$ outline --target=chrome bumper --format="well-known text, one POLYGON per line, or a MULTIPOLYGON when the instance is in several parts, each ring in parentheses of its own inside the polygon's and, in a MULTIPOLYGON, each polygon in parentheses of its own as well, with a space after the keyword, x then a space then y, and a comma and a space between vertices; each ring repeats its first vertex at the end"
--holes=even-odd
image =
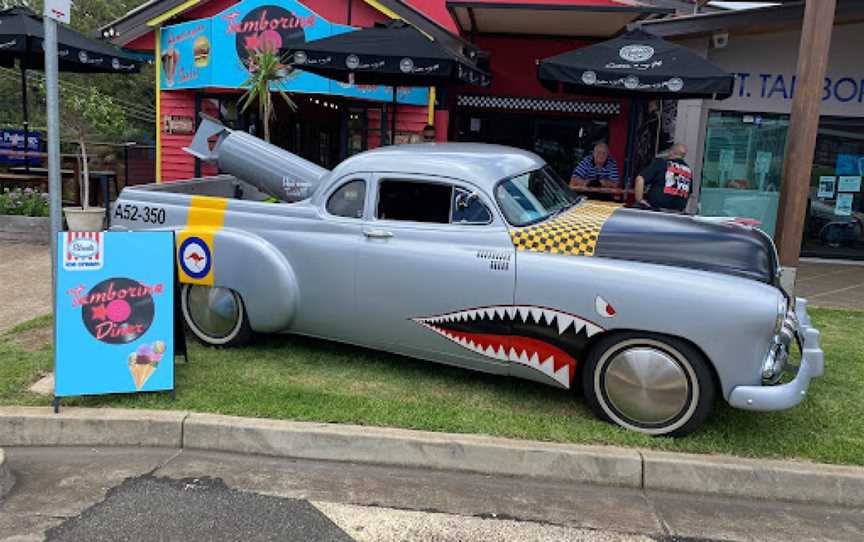
POLYGON ((820 376, 824 373, 824 354, 820 345, 820 332, 813 327, 809 316, 806 310, 807 300, 798 297, 795 304, 794 325, 796 334, 801 346, 801 363, 796 376, 791 382, 782 385, 738 386, 733 389, 728 401, 731 406, 742 409, 760 411, 770 411, 787 409, 793 407, 802 401, 805 395, 811 379, 820 376))

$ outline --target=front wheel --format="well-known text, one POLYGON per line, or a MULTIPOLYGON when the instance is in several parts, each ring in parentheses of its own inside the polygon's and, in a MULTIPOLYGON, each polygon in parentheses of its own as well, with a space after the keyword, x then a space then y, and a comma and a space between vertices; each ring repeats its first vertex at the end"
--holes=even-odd
POLYGON ((587 359, 583 374, 583 389, 587 401, 598 417, 628 429, 652 435, 683 436, 692 432, 706 419, 713 405, 716 393, 714 380, 704 355, 691 345, 679 339, 651 334, 623 333, 602 338, 592 349, 587 359))
POLYGON ((198 340, 207 346, 240 346, 248 343, 252 335, 242 298, 236 291, 225 288, 183 284, 181 292, 181 307, 186 324, 198 340))

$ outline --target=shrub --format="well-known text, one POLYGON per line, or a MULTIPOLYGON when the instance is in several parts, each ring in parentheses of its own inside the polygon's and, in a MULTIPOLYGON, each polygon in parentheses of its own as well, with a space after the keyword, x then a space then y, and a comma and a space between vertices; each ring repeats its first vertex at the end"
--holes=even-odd
POLYGON ((18 188, 10 191, 7 187, 0 195, 0 215, 16 215, 34 217, 45 217, 49 216, 49 207, 48 194, 29 188, 22 189, 18 188))

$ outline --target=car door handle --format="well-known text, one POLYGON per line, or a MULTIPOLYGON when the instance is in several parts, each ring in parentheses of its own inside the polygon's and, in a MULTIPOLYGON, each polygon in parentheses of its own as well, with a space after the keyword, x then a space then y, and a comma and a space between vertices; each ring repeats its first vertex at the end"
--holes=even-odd
POLYGON ((392 232, 377 228, 364 228, 363 233, 367 238, 384 239, 393 237, 392 232))

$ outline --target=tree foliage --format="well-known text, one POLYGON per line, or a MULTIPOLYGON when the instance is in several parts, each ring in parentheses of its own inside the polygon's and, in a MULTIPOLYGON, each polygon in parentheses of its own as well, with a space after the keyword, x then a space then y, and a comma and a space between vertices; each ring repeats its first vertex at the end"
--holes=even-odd
MULTIPOLYGON (((114 106, 124 113, 122 122, 105 131, 99 130, 92 131, 89 137, 105 141, 135 140, 141 142, 153 141, 155 128, 155 75, 153 65, 145 64, 139 74, 77 74, 60 72, 61 98, 65 101, 75 95, 86 100, 89 88, 96 88, 100 96, 111 97, 114 106)), ((117 19, 148 0, 74 0, 70 27, 92 38, 97 29, 117 19)), ((17 127, 23 124, 20 74, 8 69, 0 69, 0 127, 17 127)), ((40 91, 42 78, 40 73, 29 71, 28 76, 28 105, 31 129, 45 131, 44 93, 40 91)), ((38 14, 42 14, 43 0, 0 0, 0 8, 4 9, 22 5, 30 8, 38 14)))

